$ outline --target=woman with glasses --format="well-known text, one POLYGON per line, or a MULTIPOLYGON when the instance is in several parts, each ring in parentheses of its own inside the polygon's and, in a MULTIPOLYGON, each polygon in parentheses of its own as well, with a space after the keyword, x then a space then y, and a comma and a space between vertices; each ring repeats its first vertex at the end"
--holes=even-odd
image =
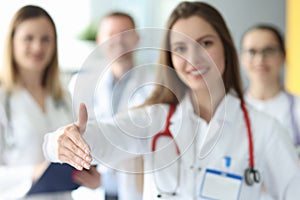
POLYGON ((260 24, 252 27, 245 32, 242 38, 241 44, 242 48, 241 62, 248 76, 250 84, 245 93, 245 100, 257 109, 266 113, 277 119, 288 131, 299 154, 300 140, 300 98, 286 91, 282 82, 281 78, 286 56, 284 40, 281 34, 277 28, 271 25, 264 24, 260 24))
MULTIPOLYGON (((160 51, 160 60, 157 67, 158 73, 157 85, 152 94, 142 106, 117 115, 110 121, 99 123, 93 121, 87 122, 87 112, 84 104, 80 104, 78 122, 65 126, 54 132, 46 135, 44 142, 44 153, 49 160, 56 162, 66 162, 80 170, 90 167, 92 160, 112 165, 123 159, 140 155, 144 156, 144 199, 259 199, 261 195, 261 187, 262 181, 271 188, 270 193, 277 199, 299 199, 300 172, 297 163, 297 157, 290 145, 283 128, 272 119, 248 107, 244 103, 236 51, 228 29, 220 13, 207 3, 197 2, 181 2, 172 13, 163 32, 165 39, 160 51)), ((153 34, 148 29, 150 38, 153 34)))

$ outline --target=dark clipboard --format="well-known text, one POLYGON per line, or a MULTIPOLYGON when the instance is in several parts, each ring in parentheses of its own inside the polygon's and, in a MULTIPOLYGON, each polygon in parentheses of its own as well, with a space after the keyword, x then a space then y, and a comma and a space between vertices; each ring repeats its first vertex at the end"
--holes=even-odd
POLYGON ((61 192, 66 191, 70 191, 78 188, 80 185, 76 183, 72 180, 72 175, 75 170, 76 172, 76 169, 71 166, 67 164, 51 163, 40 178, 40 179, 36 181, 28 192, 27 195, 31 195, 44 193, 61 192))

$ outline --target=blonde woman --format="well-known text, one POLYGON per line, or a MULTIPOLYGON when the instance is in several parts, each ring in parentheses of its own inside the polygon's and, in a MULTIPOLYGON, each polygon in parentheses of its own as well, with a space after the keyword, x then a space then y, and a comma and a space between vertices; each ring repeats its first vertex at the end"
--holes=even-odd
MULTIPOLYGON (((4 150, 1 154, 0 177, 0 199, 22 198, 47 167, 49 163, 45 161, 42 150, 42 146, 43 138, 45 133, 55 129, 64 124, 72 122, 72 111, 70 107, 71 103, 68 94, 64 91, 59 78, 59 71, 57 45, 57 38, 55 25, 49 14, 43 9, 36 6, 29 5, 21 8, 17 11, 12 19, 7 35, 5 47, 5 52, 1 75, 1 101, 5 109, 8 125, 8 131, 0 142, 4 150)), ((87 172, 79 173, 73 178, 81 185, 85 185, 92 188, 96 188, 99 184, 98 178, 83 181, 82 177, 87 172)), ((91 173, 84 176, 96 177, 97 172, 92 168, 91 173)), ((61 194, 61 198, 72 198, 69 193, 61 194)))

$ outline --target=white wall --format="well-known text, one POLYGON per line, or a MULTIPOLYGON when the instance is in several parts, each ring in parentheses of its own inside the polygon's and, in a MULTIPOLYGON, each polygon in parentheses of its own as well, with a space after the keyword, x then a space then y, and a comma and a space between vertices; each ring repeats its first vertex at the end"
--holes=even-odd
MULTIPOLYGON (((285 0, 201 0, 215 6, 223 15, 231 31, 232 35, 236 42, 236 45, 239 46, 239 39, 244 31, 250 26, 258 22, 263 22, 272 23, 278 26, 283 32, 285 29, 285 0)), ((90 0, 92 8, 91 9, 91 17, 100 17, 113 10, 121 10, 130 13, 135 19, 139 27, 159 27, 163 28, 166 21, 173 8, 182 0, 110 0, 108 5, 107 0, 90 0)))
POLYGON ((62 68, 62 70, 72 70, 78 66, 86 57, 89 53, 91 49, 86 45, 84 45, 76 39, 81 30, 88 24, 91 19, 90 14, 90 10, 89 2, 85 0, 75 0, 77 1, 69 0, 10 0, 8 1, 4 0, 0 0, 0 22, 1 26, 0 37, 0 61, 2 66, 3 44, 11 18, 18 9, 25 5, 31 4, 40 6, 44 8, 51 16, 55 22, 57 30, 58 36, 59 57, 62 68))
MULTIPOLYGON (((7 27, 11 17, 18 8, 26 4, 32 3, 44 7, 54 19, 57 26, 59 42, 59 53, 61 66, 63 71, 75 70, 79 69, 81 65, 95 46, 93 44, 82 42, 77 39, 78 34, 87 26, 89 22, 96 18, 100 18, 109 12, 115 10, 121 10, 129 13, 135 18, 138 28, 147 27, 158 27, 163 28, 166 21, 170 13, 173 9, 181 0, 94 0, 42 0, 0 0, 0 22, 1 26, 0 37, 0 62, 2 56, 3 42, 7 27)), ((226 20, 236 44, 239 50, 239 41, 242 34, 248 27, 258 22, 270 22, 280 27, 284 33, 285 27, 285 0, 204 0, 219 9, 226 20)))

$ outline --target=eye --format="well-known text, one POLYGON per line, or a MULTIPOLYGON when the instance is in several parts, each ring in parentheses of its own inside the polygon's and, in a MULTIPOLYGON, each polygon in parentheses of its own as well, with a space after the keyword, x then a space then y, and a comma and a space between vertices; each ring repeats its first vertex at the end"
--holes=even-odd
POLYGON ((29 42, 33 40, 33 36, 31 35, 27 35, 22 39, 26 42, 29 42))
POLYGON ((213 41, 209 40, 205 40, 201 42, 200 41, 200 45, 205 48, 211 46, 213 43, 213 41))
POLYGON ((173 52, 180 53, 184 53, 186 51, 186 47, 182 45, 183 46, 177 46, 173 48, 172 49, 173 52))
POLYGON ((51 42, 51 38, 48 36, 43 36, 41 39, 42 42, 46 43, 47 41, 47 43, 51 42))
POLYGON ((246 51, 250 56, 255 56, 256 54, 256 50, 252 49, 250 49, 246 51))
POLYGON ((262 50, 262 54, 266 56, 271 56, 275 54, 279 49, 274 47, 268 47, 262 50))

